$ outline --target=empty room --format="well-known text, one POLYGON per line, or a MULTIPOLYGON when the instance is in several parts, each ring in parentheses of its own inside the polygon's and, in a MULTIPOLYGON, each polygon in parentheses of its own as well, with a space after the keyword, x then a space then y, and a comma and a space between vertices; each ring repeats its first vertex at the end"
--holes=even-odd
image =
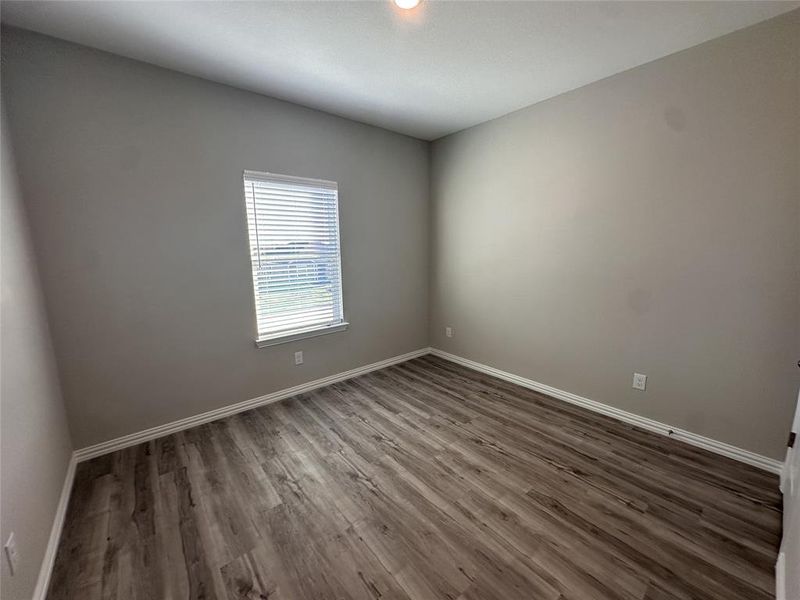
POLYGON ((284 1, 1 1, 0 10, 2 320, 0 324, 0 598, 15 600, 800 600, 800 199, 800 1, 482 1, 442 0, 284 1))

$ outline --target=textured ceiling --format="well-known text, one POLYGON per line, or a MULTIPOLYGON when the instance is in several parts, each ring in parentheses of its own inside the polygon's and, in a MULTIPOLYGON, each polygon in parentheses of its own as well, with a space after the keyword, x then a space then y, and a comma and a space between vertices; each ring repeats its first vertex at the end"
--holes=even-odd
POLYGON ((387 0, 354 2, 141 2, 136 1, 2 2, 3 22, 194 75, 287 100, 425 139, 432 140, 796 8, 800 2, 446 2, 426 0, 414 11, 402 11, 387 0))

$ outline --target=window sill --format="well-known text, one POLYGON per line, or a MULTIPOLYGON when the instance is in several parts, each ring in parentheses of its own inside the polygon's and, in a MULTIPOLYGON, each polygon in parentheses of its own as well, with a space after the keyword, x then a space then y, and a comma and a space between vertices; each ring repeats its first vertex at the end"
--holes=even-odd
POLYGON ((259 348, 267 347, 281 344, 303 339, 325 335, 346 330, 349 326, 349 323, 346 322, 335 325, 297 330, 282 333, 262 338, 255 341, 255 345, 259 348))

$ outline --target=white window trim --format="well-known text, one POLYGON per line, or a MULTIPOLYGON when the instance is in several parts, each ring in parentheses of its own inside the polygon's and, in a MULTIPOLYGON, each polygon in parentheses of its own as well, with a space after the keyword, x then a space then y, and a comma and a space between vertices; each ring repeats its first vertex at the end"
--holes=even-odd
MULTIPOLYGON (((324 325, 279 332, 272 335, 256 337, 254 341, 257 349, 288 343, 299 340, 331 334, 347 330, 350 324, 347 320, 331 325, 324 325)), ((303 182, 317 182, 321 184, 335 184, 338 188, 338 183, 333 181, 284 175, 267 172, 251 170, 243 170, 243 180, 249 177, 254 178, 275 176, 287 180, 295 180, 303 182)), ((336 223, 339 251, 338 261, 340 301, 343 305, 343 290, 341 246, 340 209, 337 198, 336 223)), ((247 220, 246 193, 243 188, 245 217, 247 220)), ((248 243, 248 257, 249 255, 249 241, 248 243)), ((255 300, 255 290, 253 294, 255 300)))
POLYGON ((255 341, 255 345, 259 348, 268 347, 291 342, 303 339, 321 336, 347 330, 349 326, 348 322, 339 323, 339 324, 286 332, 264 337, 255 341))

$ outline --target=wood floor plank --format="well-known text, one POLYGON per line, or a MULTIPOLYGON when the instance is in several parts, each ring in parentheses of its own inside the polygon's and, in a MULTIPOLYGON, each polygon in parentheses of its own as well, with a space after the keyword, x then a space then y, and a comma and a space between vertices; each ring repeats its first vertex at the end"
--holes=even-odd
POLYGON ((760 600, 774 597, 773 569, 780 535, 780 500, 776 476, 431 356, 427 356, 79 464, 53 573, 48 600, 94 599, 315 600, 325 599, 402 600, 760 600))

